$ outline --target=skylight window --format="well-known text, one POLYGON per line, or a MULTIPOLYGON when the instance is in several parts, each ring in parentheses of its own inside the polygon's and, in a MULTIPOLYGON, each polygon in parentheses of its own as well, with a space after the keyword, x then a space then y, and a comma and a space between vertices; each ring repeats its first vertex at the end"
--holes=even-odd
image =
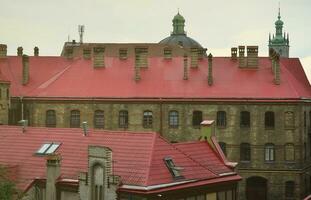
POLYGON ((39 149, 36 153, 36 154, 43 155, 53 154, 57 149, 60 145, 59 143, 44 143, 39 149))
POLYGON ((175 165, 172 158, 168 157, 166 157, 165 156, 164 161, 167 167, 172 175, 174 179, 179 179, 184 178, 181 174, 181 172, 182 168, 180 167, 175 166, 175 165))

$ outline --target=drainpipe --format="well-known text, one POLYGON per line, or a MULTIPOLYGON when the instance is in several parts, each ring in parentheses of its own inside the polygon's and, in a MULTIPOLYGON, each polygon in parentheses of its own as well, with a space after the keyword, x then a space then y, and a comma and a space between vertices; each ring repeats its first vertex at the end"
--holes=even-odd
POLYGON ((21 108, 21 120, 24 120, 24 109, 23 100, 23 96, 18 97, 20 98, 21 108))

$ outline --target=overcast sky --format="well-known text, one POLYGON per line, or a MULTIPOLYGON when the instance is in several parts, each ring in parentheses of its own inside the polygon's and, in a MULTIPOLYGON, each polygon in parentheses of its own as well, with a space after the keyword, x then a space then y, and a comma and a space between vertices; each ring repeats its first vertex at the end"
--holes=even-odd
POLYGON ((241 45, 259 45, 259 55, 265 56, 269 53, 267 45, 269 32, 275 33, 274 23, 277 18, 278 4, 281 4, 281 18, 284 22, 284 30, 290 34, 290 56, 300 58, 311 79, 311 0, 206 0, 29 0, 25 1, 17 0, 0 0, 0 43, 8 44, 8 54, 15 55, 17 46, 23 46, 25 54, 33 55, 33 46, 39 46, 41 55, 60 55, 63 44, 69 38, 78 40, 78 24, 85 24, 84 42, 158 42, 169 35, 172 30, 172 19, 177 12, 178 8, 186 20, 186 30, 189 36, 196 40, 215 56, 229 56, 231 47, 241 45))

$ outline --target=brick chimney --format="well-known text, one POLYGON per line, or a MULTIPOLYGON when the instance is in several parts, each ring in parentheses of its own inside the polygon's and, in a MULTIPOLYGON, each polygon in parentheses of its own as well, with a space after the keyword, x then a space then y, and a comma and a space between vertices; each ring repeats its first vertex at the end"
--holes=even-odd
POLYGON ((214 145, 212 141, 212 138, 211 137, 215 135, 214 130, 214 120, 205 120, 201 122, 201 133, 200 140, 206 140, 213 148, 214 146, 214 145))
POLYGON ((73 57, 73 47, 71 46, 66 46, 65 49, 65 57, 68 59, 72 59, 73 57))
POLYGON ((23 54, 23 47, 18 47, 17 50, 17 54, 18 56, 22 56, 23 54))
POLYGON ((104 53, 105 49, 104 47, 94 47, 93 50, 93 67, 96 68, 100 68, 105 67, 104 57, 104 53))
POLYGON ((7 54, 7 45, 3 44, 0 44, 0 58, 6 58, 7 54))
POLYGON ((193 68, 197 68, 198 66, 198 49, 196 48, 191 48, 191 67, 193 68))
POLYGON ((237 60, 237 48, 236 47, 232 47, 231 50, 231 59, 233 60, 237 60))
POLYGON ((83 58, 88 60, 91 59, 91 49, 85 48, 87 49, 83 49, 83 58))
POLYGON ((34 56, 39 56, 39 49, 36 45, 36 47, 34 47, 34 56))
POLYGON ((57 200, 57 196, 56 181, 57 179, 60 175, 61 159, 60 155, 54 154, 50 155, 48 155, 46 159, 46 167, 47 165, 46 174, 46 200, 57 200))
POLYGON ((29 82, 29 57, 27 55, 23 55, 22 58, 22 84, 25 85, 29 82))
POLYGON ((184 54, 183 60, 184 66, 184 71, 183 80, 188 80, 188 59, 187 54, 184 54))
POLYGON ((245 51, 245 46, 238 46, 239 52, 239 67, 241 68, 245 68, 246 66, 245 51))
POLYGON ((210 85, 210 87, 213 83, 212 67, 212 63, 213 57, 211 53, 208 55, 208 85, 210 85))
POLYGON ((247 67, 252 68, 257 68, 258 66, 258 46, 247 46, 247 67))

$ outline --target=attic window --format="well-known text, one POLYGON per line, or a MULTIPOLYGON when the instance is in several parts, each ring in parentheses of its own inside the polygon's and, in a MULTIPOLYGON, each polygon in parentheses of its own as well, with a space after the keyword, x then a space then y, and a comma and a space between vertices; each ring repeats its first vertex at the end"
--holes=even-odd
POLYGON ((38 149, 39 150, 35 153, 39 155, 44 155, 53 154, 57 149, 60 145, 60 143, 45 143, 38 149))
POLYGON ((172 57, 172 50, 169 48, 165 48, 164 51, 164 58, 167 59, 171 59, 172 57))
POLYGON ((184 178, 181 174, 181 172, 182 168, 180 167, 175 166, 175 165, 172 158, 170 157, 166 157, 163 159, 168 169, 172 175, 174 179, 180 179, 184 178))
POLYGON ((127 49, 119 49, 119 57, 122 61, 123 60, 127 59, 127 49))

